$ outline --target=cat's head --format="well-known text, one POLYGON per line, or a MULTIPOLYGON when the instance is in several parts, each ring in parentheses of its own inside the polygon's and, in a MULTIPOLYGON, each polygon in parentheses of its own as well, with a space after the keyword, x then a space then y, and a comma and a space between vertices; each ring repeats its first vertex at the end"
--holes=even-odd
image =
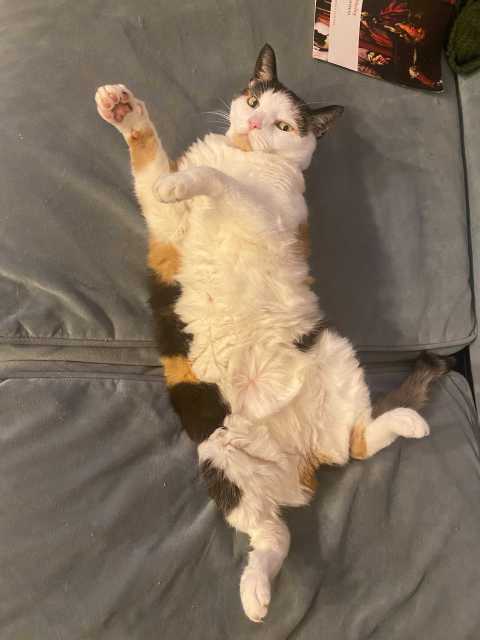
POLYGON ((279 81, 277 75, 275 53, 270 45, 265 44, 261 50, 255 65, 254 74, 248 86, 241 95, 233 99, 230 110, 230 127, 226 135, 231 138, 247 135, 251 150, 261 150, 278 154, 294 162, 303 170, 309 165, 319 137, 323 136, 343 112, 343 106, 330 106, 317 109, 312 109, 300 98, 279 81))

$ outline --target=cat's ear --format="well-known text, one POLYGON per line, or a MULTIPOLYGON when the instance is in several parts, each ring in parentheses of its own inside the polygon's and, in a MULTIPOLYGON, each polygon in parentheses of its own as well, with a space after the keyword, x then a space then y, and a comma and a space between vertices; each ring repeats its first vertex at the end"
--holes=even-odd
POLYGON ((268 82, 277 80, 276 59, 273 48, 267 43, 262 48, 259 54, 255 65, 254 74, 252 81, 257 81, 268 82))
POLYGON ((324 135, 328 130, 343 113, 344 111, 344 107, 335 105, 310 110, 313 134, 318 138, 324 135))

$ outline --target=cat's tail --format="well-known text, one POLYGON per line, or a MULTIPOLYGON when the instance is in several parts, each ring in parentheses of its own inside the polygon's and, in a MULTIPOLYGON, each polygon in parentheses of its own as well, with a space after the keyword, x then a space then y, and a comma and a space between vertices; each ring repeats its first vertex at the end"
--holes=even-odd
POLYGON ((374 402, 372 409, 372 418, 376 418, 390 410, 401 407, 410 408, 418 411, 424 407, 428 401, 429 397, 429 393, 433 383, 442 377, 450 370, 452 363, 452 359, 446 359, 430 353, 425 352, 420 355, 415 364, 413 370, 400 386, 374 402))

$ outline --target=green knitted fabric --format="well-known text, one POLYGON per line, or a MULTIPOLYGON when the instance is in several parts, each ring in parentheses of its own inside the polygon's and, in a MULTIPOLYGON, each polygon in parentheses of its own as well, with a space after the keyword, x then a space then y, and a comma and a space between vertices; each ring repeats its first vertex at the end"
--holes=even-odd
POLYGON ((480 68, 480 0, 464 0, 459 3, 459 12, 450 34, 447 50, 447 55, 451 68, 458 73, 468 74, 480 68))

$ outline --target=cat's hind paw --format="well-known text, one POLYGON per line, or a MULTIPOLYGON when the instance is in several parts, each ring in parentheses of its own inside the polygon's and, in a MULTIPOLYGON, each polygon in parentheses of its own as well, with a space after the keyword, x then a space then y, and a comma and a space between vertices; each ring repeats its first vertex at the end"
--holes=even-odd
POLYGON ((242 604, 246 615, 252 621, 257 623, 262 622, 267 614, 271 596, 271 590, 270 581, 266 573, 259 569, 255 569, 247 567, 242 576, 240 586, 240 592, 242 604))
POLYGON ((396 434, 405 438, 413 438, 417 439, 425 437, 429 435, 430 431, 428 424, 419 413, 409 408, 400 407, 393 410, 389 413, 392 429, 396 434))
POLYGON ((136 130, 140 130, 146 127, 149 122, 148 114, 144 103, 136 98, 130 90, 123 84, 107 85, 99 87, 96 93, 95 98, 98 113, 105 121, 114 126, 123 134, 126 135, 136 130))

